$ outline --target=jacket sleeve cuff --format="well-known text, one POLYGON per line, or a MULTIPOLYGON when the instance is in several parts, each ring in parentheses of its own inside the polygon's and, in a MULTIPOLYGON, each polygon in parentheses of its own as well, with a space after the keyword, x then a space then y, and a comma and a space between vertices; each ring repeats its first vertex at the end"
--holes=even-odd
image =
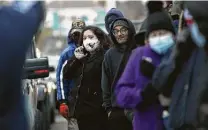
POLYGON ((58 100, 58 106, 60 106, 62 104, 68 104, 68 101, 63 99, 62 100, 58 100))

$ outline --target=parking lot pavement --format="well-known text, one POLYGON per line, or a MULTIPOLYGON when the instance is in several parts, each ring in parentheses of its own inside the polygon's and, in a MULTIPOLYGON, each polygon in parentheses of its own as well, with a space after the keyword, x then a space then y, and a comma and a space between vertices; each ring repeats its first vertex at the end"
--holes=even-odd
POLYGON ((68 129, 68 125, 67 120, 57 113, 55 119, 55 124, 54 122, 51 126, 51 129, 49 130, 68 130, 67 127, 68 129))

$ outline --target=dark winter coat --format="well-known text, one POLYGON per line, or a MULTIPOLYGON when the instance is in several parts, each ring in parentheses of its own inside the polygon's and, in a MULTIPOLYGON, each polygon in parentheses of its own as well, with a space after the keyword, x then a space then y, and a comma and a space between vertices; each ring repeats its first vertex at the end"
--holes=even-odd
POLYGON ((172 52, 171 56, 161 64, 159 68, 155 71, 155 76, 153 79, 154 83, 153 83, 157 90, 162 91, 163 94, 168 97, 171 97, 170 114, 170 126, 173 128, 179 128, 186 124, 196 127, 198 124, 197 116, 198 110, 200 103, 200 98, 202 93, 207 86, 208 81, 207 77, 208 71, 208 57, 207 53, 204 48, 198 48, 193 42, 190 37, 189 30, 184 30, 184 32, 181 39, 177 40, 178 44, 182 50, 178 51, 178 50, 172 52), (189 48, 188 51, 183 49, 186 49, 189 48))
MULTIPOLYGON (((108 111, 111 111, 112 107, 118 107, 118 105, 116 103, 114 92, 114 86, 115 86, 123 71, 127 62, 132 50, 137 47, 136 46, 134 37, 135 33, 135 29, 134 26, 132 22, 124 18, 119 18, 124 20, 128 23, 130 31, 129 34, 130 34, 128 43, 127 44, 119 45, 116 40, 114 36, 111 31, 110 35, 112 40, 114 44, 113 47, 108 50, 105 55, 103 63, 102 72, 102 81, 103 99, 103 105, 108 113, 108 111)), ((115 19, 114 23, 116 21, 115 19)))
POLYGON ((64 72, 65 78, 70 79, 74 77, 76 75, 80 75, 80 80, 78 96, 76 106, 75 114, 77 118, 84 116, 97 115, 104 114, 105 113, 103 107, 102 109, 102 104, 103 100, 102 99, 101 80, 102 62, 103 62, 104 54, 103 52, 102 52, 98 52, 92 56, 88 57, 85 59, 81 61, 75 58, 66 65, 64 72), (80 74, 80 70, 81 68, 81 72, 80 74))

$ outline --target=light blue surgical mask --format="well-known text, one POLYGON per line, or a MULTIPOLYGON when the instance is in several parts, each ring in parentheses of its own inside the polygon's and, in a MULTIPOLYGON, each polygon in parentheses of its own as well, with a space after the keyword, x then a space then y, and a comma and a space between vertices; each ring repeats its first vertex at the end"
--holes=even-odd
POLYGON ((165 54, 174 44, 175 43, 172 35, 166 35, 162 36, 159 36, 151 38, 149 38, 149 42, 150 48, 154 51, 159 54, 165 54))
POLYGON ((189 27, 191 34, 191 36, 195 44, 199 47, 204 47, 205 43, 206 45, 206 40, 204 36, 200 33, 198 26, 196 23, 194 23, 189 26, 189 27))

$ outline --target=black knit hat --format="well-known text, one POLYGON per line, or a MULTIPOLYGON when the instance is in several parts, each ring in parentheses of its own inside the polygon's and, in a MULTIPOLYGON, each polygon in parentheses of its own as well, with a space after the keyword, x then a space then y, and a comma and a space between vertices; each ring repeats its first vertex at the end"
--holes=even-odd
POLYGON ((162 29, 167 30, 173 33, 174 34, 175 34, 175 30, 172 22, 173 22, 171 18, 168 13, 169 12, 166 12, 163 8, 163 2, 161 1, 150 1, 147 3, 148 13, 149 13, 147 19, 147 28, 146 37, 148 37, 151 32, 155 30, 159 30, 162 29))

